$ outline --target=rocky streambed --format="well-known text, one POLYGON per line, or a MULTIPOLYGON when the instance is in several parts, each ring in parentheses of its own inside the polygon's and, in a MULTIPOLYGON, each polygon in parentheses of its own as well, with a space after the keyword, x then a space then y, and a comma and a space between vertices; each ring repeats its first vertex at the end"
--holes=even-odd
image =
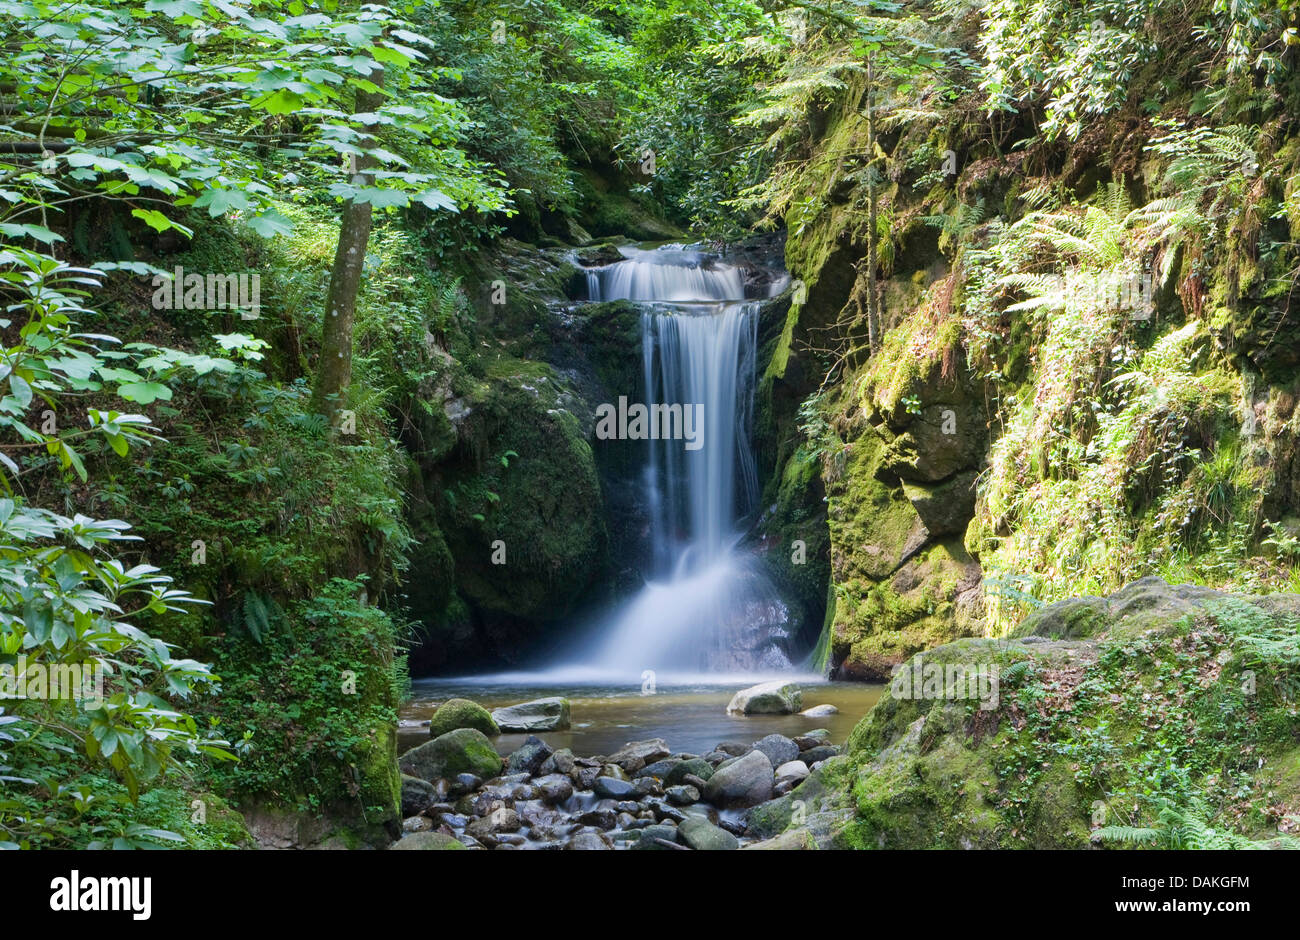
POLYGON ((447 731, 435 713, 430 740, 406 752, 401 758, 403 834, 394 849, 711 850, 776 847, 749 833, 748 818, 754 807, 787 794, 823 762, 840 754, 827 729, 816 728, 794 737, 771 733, 753 742, 723 741, 703 754, 675 751, 661 738, 633 741, 606 755, 577 755, 567 748, 554 749, 535 734, 503 759, 487 737, 500 727, 496 720, 533 722, 539 732, 568 722, 567 707, 555 699, 489 713, 463 700, 453 700, 438 710, 460 726, 447 731))

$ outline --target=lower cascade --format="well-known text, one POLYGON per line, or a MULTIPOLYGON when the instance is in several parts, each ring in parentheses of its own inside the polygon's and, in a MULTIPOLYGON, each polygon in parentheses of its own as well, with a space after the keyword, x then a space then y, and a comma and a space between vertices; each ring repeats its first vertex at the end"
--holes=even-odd
POLYGON ((753 556, 739 548, 743 522, 754 510, 758 496, 757 473, 749 439, 753 408, 759 303, 745 297, 740 268, 709 256, 687 250, 625 251, 629 258, 587 273, 591 300, 629 299, 646 303, 641 324, 646 429, 626 435, 648 442, 642 482, 649 519, 649 561, 642 590, 599 626, 597 637, 581 654, 566 657, 566 663, 579 662, 595 676, 629 678, 646 674, 684 678, 701 675, 782 673, 794 668, 783 645, 788 639, 789 611, 753 556))

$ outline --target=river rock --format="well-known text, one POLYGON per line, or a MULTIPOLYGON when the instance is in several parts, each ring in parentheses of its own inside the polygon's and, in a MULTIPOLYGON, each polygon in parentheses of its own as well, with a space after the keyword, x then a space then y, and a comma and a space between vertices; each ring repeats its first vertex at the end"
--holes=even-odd
POLYGON ((576 789, 585 790, 590 790, 594 785, 596 779, 600 776, 601 772, 599 767, 589 767, 575 766, 569 775, 576 789))
POLYGON ((650 763, 636 771, 633 775, 634 780, 648 777, 655 777, 665 782, 675 767, 682 763, 681 759, 667 758, 650 763))
POLYGON ((705 781, 715 772, 713 766, 700 757, 688 760, 684 760, 673 767, 664 778, 664 784, 669 787, 682 783, 686 776, 693 775, 705 781))
POLYGON ((530 776, 538 773, 542 765, 553 753, 553 749, 540 739, 535 736, 530 735, 523 744, 508 757, 506 763, 506 768, 509 773, 522 773, 530 776))
POLYGON ((566 844, 564 849, 578 851, 605 850, 612 850, 613 846, 609 839, 602 834, 587 828, 575 834, 566 844))
POLYGON ((541 775, 547 775, 555 773, 567 775, 572 771, 575 765, 574 755, 570 749, 562 748, 553 752, 542 765, 537 772, 541 775))
POLYGON ((791 760, 778 767, 775 772, 775 776, 778 782, 784 779, 790 778, 800 780, 808 776, 810 772, 808 766, 801 760, 791 760))
POLYGON ((470 773, 462 773, 456 775, 449 783, 449 796, 458 797, 474 792, 483 782, 482 778, 470 773))
POLYGON ((617 780, 630 781, 632 778, 625 772, 621 766, 615 763, 605 762, 600 769, 600 776, 609 777, 617 780))
POLYGON ((826 729, 815 729, 798 736, 793 739, 798 746, 801 752, 817 746, 829 743, 830 732, 826 729))
POLYGON ((501 833, 510 833, 517 832, 521 826, 521 821, 518 814, 514 809, 503 807, 493 811, 486 816, 469 823, 467 830, 468 834, 480 840, 488 836, 492 836, 501 833))
POLYGON ((573 795, 574 789, 570 780, 566 775, 559 773, 555 773, 536 778, 533 783, 540 793, 542 800, 548 804, 554 805, 566 801, 573 795))
POLYGON ((399 767, 403 773, 426 780, 468 773, 483 778, 495 777, 501 771, 502 761, 485 735, 476 729, 462 728, 454 730, 409 750, 399 759, 399 767))
POLYGON ((802 707, 802 692, 796 684, 780 680, 775 680, 747 688, 736 693, 727 707, 727 713, 748 715, 761 714, 793 714, 802 707))
POLYGON ((765 753, 773 767, 778 767, 785 763, 796 759, 799 754, 799 749, 792 739, 779 734, 771 734, 754 743, 755 750, 765 753))
POLYGON ((595 780, 593 790, 599 796, 614 799, 622 799, 634 795, 634 785, 629 781, 607 776, 600 776, 595 780))
POLYGON ((474 702, 464 698, 452 698, 443 703, 436 711, 429 724, 431 739, 460 728, 473 728, 488 736, 495 736, 499 734, 498 725, 486 709, 474 702))
POLYGON ((667 787, 666 792, 666 799, 675 806, 686 806, 698 802, 700 798, 700 791, 693 786, 685 785, 667 787))
POLYGON ((629 847, 634 850, 671 850, 670 846, 663 845, 659 840, 675 844, 677 840, 677 828, 668 825, 658 824, 641 829, 639 839, 629 847))
POLYGON ((430 830, 434 828, 434 821, 426 816, 416 815, 404 820, 401 827, 404 832, 418 832, 430 830))
POLYGON ((715 746, 715 752, 720 752, 729 757, 738 757, 743 756, 753 750, 753 745, 740 742, 722 742, 715 746))
POLYGON ((735 836, 712 824, 703 815, 691 814, 679 824, 677 831, 679 839, 691 848, 700 851, 733 850, 739 849, 739 841, 735 836))
POLYGON ((656 777, 642 777, 633 780, 633 796, 638 800, 643 799, 649 796, 658 796, 663 794, 663 783, 656 777))
POLYGON ((839 748, 831 745, 820 745, 801 753, 799 757, 807 766, 811 767, 816 764, 835 756, 839 755, 839 748))
MULTIPOLYGON (((702 793, 707 783, 707 779, 693 774, 687 774, 682 779, 682 784, 694 787, 702 793)), ((713 776, 711 771, 709 776, 713 776)))
POLYGON ((627 743, 607 759, 607 763, 617 764, 626 772, 631 773, 653 763, 669 756, 671 752, 662 738, 627 743))
POLYGON ((721 765, 707 783, 703 796, 706 801, 720 808, 754 806, 771 798, 773 783, 773 767, 767 755, 760 751, 756 750, 736 759, 734 763, 721 765))
POLYGON ((823 704, 800 711, 800 715, 807 717, 828 717, 839 713, 838 707, 827 704, 823 704))
POLYGON ((570 705, 567 699, 560 697, 548 697, 498 709, 491 713, 491 717, 503 732, 520 733, 566 730, 570 727, 570 705))
POLYGON ((617 814, 613 808, 597 806, 582 813, 576 817, 577 821, 583 825, 597 828, 603 830, 608 830, 614 828, 617 814))
POLYGON ((407 835, 392 846, 391 850, 463 850, 467 848, 454 837, 440 832, 420 832, 407 835))
POLYGON ((401 778, 401 811, 403 818, 418 816, 436 802, 436 796, 434 786, 429 782, 419 778, 404 774, 401 778))

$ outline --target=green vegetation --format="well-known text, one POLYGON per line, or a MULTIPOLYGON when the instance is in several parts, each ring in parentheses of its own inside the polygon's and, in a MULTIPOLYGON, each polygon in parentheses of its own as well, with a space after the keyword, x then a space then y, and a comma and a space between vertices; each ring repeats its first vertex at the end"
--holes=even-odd
MULTIPOLYGON (((1296 815, 1295 618, 1286 598, 1300 589, 1300 78, 1300 5, 1292 0, 932 0, 660 0, 508 0, 504 3, 209 0, 0 0, 0 638, 0 683, 102 667, 102 696, 0 698, 0 847, 252 846, 268 818, 312 818, 311 844, 387 844, 401 827, 395 724, 410 670, 518 663, 629 581, 640 518, 619 485, 634 469, 592 445, 594 404, 640 387, 639 310, 627 302, 583 306, 585 266, 607 263, 627 241, 783 242, 792 285, 762 307, 755 430, 764 500, 751 537, 790 604, 815 661, 840 677, 881 681, 912 656, 989 657, 1007 672, 1001 711, 884 701, 855 732, 852 753, 803 786, 827 799, 838 845, 1238 846, 1290 836, 1296 815), (1151 575, 1236 596, 1138 618, 1106 606, 1151 575)), ((493 728, 481 715, 447 715, 448 731, 493 728)), ((476 766, 495 758, 475 737, 476 766)))

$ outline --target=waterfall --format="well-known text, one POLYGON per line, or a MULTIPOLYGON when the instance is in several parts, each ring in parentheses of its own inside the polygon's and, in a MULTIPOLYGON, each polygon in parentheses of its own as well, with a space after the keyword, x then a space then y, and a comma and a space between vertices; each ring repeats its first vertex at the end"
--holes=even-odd
POLYGON ((644 303, 641 324, 644 404, 696 407, 702 416, 702 439, 697 449, 688 449, 682 440, 650 436, 643 477, 652 561, 642 590, 600 626, 597 641, 581 655, 584 666, 596 674, 638 677, 650 670, 661 677, 783 672, 793 668, 781 648, 790 613, 752 556, 738 550, 742 520, 754 510, 758 495, 757 474, 749 437, 752 423, 759 303, 746 300, 741 271, 735 266, 697 252, 623 249, 625 260, 587 271, 590 300, 627 299, 644 303))

